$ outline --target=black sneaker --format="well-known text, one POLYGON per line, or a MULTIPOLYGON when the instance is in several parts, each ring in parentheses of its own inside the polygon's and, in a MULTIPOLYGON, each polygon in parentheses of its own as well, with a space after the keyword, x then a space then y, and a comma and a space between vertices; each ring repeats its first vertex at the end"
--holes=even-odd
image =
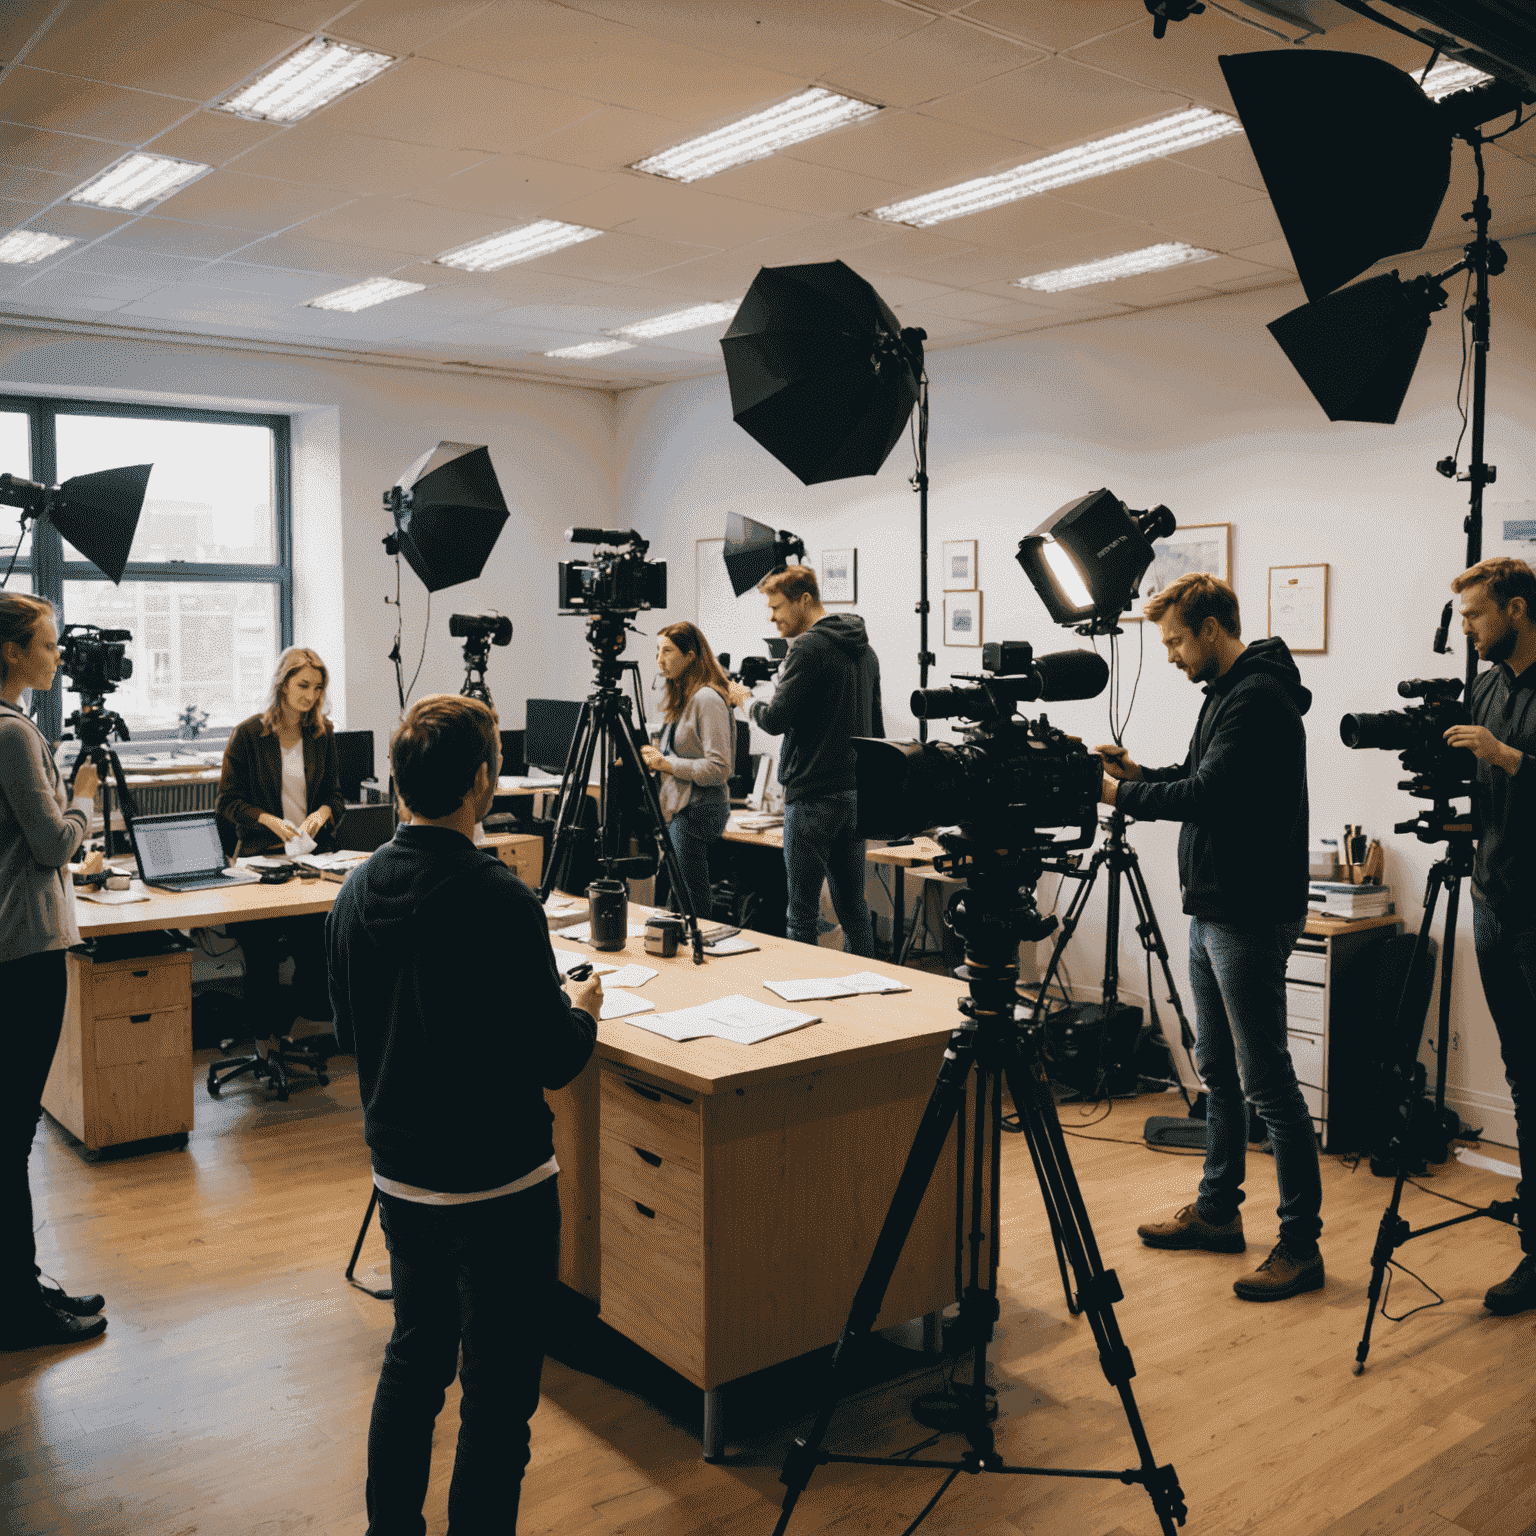
POLYGON ((39 1285, 39 1289, 45 1303, 56 1310, 80 1317, 90 1317, 102 1312, 106 1298, 96 1293, 80 1296, 69 1296, 59 1287, 39 1285))
POLYGON ((13 1350, 37 1347, 75 1344, 97 1337, 105 1331, 108 1322, 105 1317, 78 1317, 41 1303, 37 1308, 11 1317, 0 1323, 0 1349, 13 1350))
POLYGON ((1519 1265, 1507 1279, 1492 1287, 1485 1294, 1484 1305, 1490 1312, 1500 1316, 1512 1315, 1536 1306, 1536 1254, 1526 1254, 1519 1265))

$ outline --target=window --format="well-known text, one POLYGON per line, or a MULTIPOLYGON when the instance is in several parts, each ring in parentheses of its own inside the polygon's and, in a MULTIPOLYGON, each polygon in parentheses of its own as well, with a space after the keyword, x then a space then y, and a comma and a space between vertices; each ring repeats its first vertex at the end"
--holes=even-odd
MULTIPOLYGON (((84 473, 147 462, 154 464, 122 584, 116 587, 53 529, 44 525, 20 550, 12 587, 31 587, 61 605, 64 624, 91 623, 132 633, 126 649, 134 670, 107 699, 134 736, 177 735, 185 709, 206 711, 208 728, 227 727, 262 708, 278 653, 292 638, 287 419, 107 405, 88 402, 6 401, 0 405, 0 468, 25 473, 37 444, 34 479, 56 485, 84 473)), ((39 701, 38 723, 53 738, 79 701, 62 695, 62 673, 52 696, 39 701)), ((0 543, 7 561, 16 542, 13 521, 0 543)))

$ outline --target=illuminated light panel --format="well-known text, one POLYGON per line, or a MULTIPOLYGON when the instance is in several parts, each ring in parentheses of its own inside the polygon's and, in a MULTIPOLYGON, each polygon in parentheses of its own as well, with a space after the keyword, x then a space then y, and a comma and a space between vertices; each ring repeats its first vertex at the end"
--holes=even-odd
POLYGON ((103 171, 70 194, 69 201, 90 206, 133 211, 166 198, 210 170, 212 166, 135 151, 103 171))
POLYGON ((637 162, 629 169, 685 183, 702 179, 732 167, 766 157, 786 147, 877 114, 882 107, 813 87, 778 105, 637 162))
POLYGON ((728 322, 734 317, 741 300, 731 302, 707 303, 610 330, 608 335, 638 339, 650 339, 728 322))
POLYGON ((1038 273, 1015 281, 1013 286, 1045 293, 1056 293, 1213 259, 1221 253, 1190 246, 1180 242, 1166 242, 1071 267, 1038 273))
POLYGON ((25 231, 17 230, 0 238, 0 263, 16 265, 31 264, 41 261, 76 242, 72 239, 36 231, 25 231))
POLYGON ((1438 101, 1451 94, 1489 82, 1493 77, 1469 65, 1453 60, 1447 60, 1435 65, 1421 83, 1421 87, 1431 99, 1438 101))
POLYGON ((292 124, 370 80, 394 62, 393 57, 326 38, 315 38, 248 86, 217 104, 217 109, 250 119, 292 124))
POLYGON ((427 285, 382 277, 376 277, 321 296, 308 302, 305 307, 352 313, 424 290, 427 285))
POLYGON ((1241 125, 1235 117, 1202 108, 1191 108, 1149 124, 1053 154, 1006 171, 872 210, 870 216, 888 222, 921 227, 978 212, 1171 155, 1241 132, 1241 125))
POLYGON ((465 271, 482 272, 498 270, 509 265, 543 256, 601 235, 606 231, 550 220, 540 221, 498 234, 442 254, 435 258, 436 263, 465 271))
POLYGON ((1055 540, 1047 538, 1042 544, 1042 552, 1053 577, 1068 603, 1077 608, 1089 609, 1094 606, 1093 599, 1079 568, 1067 551, 1055 540))
POLYGON ((545 357, 557 359, 584 360, 595 359, 634 348, 634 343, 622 340, 612 339, 589 342, 543 353, 545 357))

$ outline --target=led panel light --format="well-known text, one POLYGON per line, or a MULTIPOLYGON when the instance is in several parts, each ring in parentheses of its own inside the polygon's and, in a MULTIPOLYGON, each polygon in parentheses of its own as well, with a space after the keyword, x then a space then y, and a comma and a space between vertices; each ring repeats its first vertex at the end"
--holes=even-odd
POLYGON ((423 291, 427 285, 382 277, 376 277, 321 296, 308 302, 305 307, 352 313, 395 299, 423 291))
POLYGON ((1191 108, 1142 126, 1067 149, 1006 171, 872 210, 870 216, 888 222, 920 227, 971 214, 1187 150, 1243 131, 1238 119, 1203 108, 1191 108))
POLYGON ((536 258, 601 235, 606 231, 550 220, 540 221, 498 234, 442 254, 435 258, 436 263, 465 271, 478 272, 492 271, 520 262, 536 258))
POLYGON ((544 357, 559 359, 588 360, 610 355, 621 351, 634 349, 634 343, 616 339, 590 342, 545 352, 544 357))
POLYGON ((610 330, 606 333, 612 336, 639 339, 650 339, 729 322, 740 307, 740 299, 731 302, 707 303, 610 330))
POLYGON ((73 239, 35 231, 16 230, 0 238, 0 263, 16 265, 36 263, 75 243, 73 239))
POLYGON ((243 118, 293 124, 378 75, 395 60, 390 55, 373 52, 327 38, 316 37, 251 84, 217 104, 217 109, 243 118))
POLYGON ((1445 60, 1430 70, 1421 83, 1421 88, 1431 99, 1438 101, 1449 95, 1487 83, 1492 77, 1470 65, 1453 60, 1445 60))
POLYGON ((836 128, 868 119, 883 108, 817 87, 805 91, 776 106, 637 162, 629 169, 681 182, 692 182, 741 164, 768 156, 792 144, 821 135, 836 128))
POLYGON ((164 199, 212 169, 210 165, 134 151, 69 194, 69 201, 90 206, 134 211, 164 199))
POLYGON ((1056 293, 1213 259, 1221 253, 1190 246, 1180 242, 1166 242, 1071 267, 1038 273, 1015 281, 1014 286, 1045 293, 1056 293))

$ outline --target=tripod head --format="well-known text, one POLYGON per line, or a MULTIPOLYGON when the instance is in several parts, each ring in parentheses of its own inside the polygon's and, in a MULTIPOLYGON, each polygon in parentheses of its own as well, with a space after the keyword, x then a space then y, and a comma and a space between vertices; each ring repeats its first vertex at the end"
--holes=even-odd
POLYGON ((80 759, 89 758, 101 766, 109 755, 106 743, 113 739, 126 741, 131 739, 130 731, 120 714, 105 708, 104 696, 97 694, 82 694, 80 707, 66 719, 65 724, 74 734, 81 746, 80 759))

